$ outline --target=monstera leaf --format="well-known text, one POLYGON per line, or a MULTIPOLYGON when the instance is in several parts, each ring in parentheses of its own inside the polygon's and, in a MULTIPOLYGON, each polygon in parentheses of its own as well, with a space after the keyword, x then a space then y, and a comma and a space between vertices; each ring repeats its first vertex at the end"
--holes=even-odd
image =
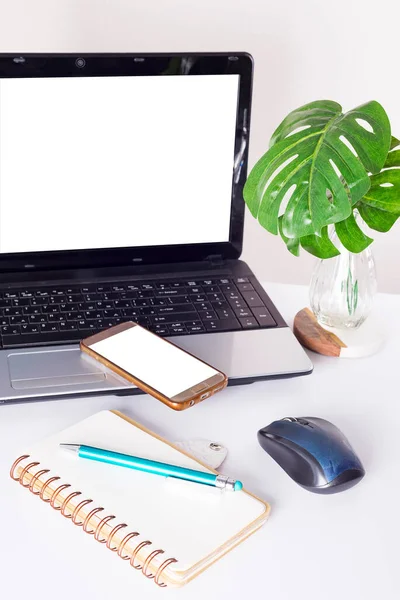
POLYGON ((279 232, 291 252, 298 255, 300 246, 322 258, 338 255, 338 251, 328 238, 327 225, 337 223, 337 234, 344 245, 350 245, 355 239, 359 247, 368 245, 372 240, 363 234, 353 216, 353 207, 365 197, 371 186, 369 173, 378 174, 384 165, 391 143, 390 123, 384 109, 378 102, 372 101, 344 114, 340 105, 330 101, 318 101, 306 105, 290 113, 276 130, 271 139, 270 148, 254 167, 249 176, 244 189, 244 198, 251 212, 265 229, 275 234, 279 232))
POLYGON ((379 173, 371 176, 371 187, 364 197, 357 204, 357 208, 361 216, 370 228, 380 232, 388 232, 400 216, 400 141, 395 138, 392 138, 391 150, 388 154, 383 170, 379 173))

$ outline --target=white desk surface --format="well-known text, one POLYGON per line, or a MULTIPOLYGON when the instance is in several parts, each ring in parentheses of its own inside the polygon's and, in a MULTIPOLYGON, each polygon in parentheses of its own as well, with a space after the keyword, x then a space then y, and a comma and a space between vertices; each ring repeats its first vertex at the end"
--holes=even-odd
MULTIPOLYGON (((312 355, 315 368, 312 376, 263 382, 229 389, 212 400, 178 414, 148 396, 87 398, 61 401, 0 406, 0 503, 1 525, 0 554, 0 597, 5 600, 42 599, 70 600, 76 598, 99 600, 136 597, 155 598, 176 596, 188 600, 253 597, 260 596, 277 600, 357 600, 396 599, 400 597, 398 575, 400 527, 400 406, 398 384, 400 365, 400 296, 378 295, 375 306, 388 332, 386 347, 378 354, 368 358, 347 361, 312 355), (161 590, 112 553, 10 479, 7 474, 11 463, 27 445, 105 408, 121 410, 171 440, 201 437, 219 441, 228 447, 230 453, 222 471, 243 480, 247 488, 272 504, 271 518, 262 529, 181 590, 161 590), (258 445, 256 434, 258 429, 281 417, 306 415, 326 418, 341 428, 361 457, 367 472, 363 481, 351 490, 333 496, 322 496, 310 493, 297 486, 258 445)), ((297 310, 307 305, 307 287, 267 284, 266 288, 289 323, 297 310)))

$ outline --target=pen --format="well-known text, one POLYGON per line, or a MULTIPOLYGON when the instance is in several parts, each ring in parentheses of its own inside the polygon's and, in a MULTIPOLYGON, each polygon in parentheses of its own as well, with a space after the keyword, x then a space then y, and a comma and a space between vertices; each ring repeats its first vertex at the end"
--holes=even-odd
POLYGON ((59 444, 62 449, 76 454, 81 458, 93 460, 142 471, 153 474, 185 480, 232 491, 237 491, 241 490, 243 486, 241 482, 228 477, 224 475, 205 472, 177 466, 142 458, 85 445, 73 444, 59 444))

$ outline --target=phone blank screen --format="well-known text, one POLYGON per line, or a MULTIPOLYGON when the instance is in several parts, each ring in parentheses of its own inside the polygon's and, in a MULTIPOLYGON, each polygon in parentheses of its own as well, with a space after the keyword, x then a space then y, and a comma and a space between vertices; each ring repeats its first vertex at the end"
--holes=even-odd
POLYGON ((184 352, 175 346, 152 334, 140 326, 136 326, 91 345, 91 349, 132 375, 169 398, 171 398, 184 391, 217 374, 216 370, 184 352))

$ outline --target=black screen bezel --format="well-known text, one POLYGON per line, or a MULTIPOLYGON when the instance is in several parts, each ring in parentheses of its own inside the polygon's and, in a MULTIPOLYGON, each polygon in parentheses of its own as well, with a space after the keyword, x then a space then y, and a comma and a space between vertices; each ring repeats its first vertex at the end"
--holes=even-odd
MULTIPOLYGON (((95 53, 69 54, 0 54, 0 78, 123 76, 153 75, 166 76, 170 75, 191 76, 202 74, 239 74, 239 90, 234 157, 240 156, 241 167, 233 175, 229 242, 137 247, 111 248, 0 254, 0 272, 82 267, 119 266, 137 264, 152 264, 199 261, 206 260, 213 256, 223 259, 238 259, 242 251, 244 218, 244 204, 242 192, 247 173, 253 66, 253 58, 247 53, 191 53, 99 54, 95 53), (84 59, 85 67, 78 67, 77 59, 84 59)), ((60 228, 62 220, 60 210, 60 228)))

